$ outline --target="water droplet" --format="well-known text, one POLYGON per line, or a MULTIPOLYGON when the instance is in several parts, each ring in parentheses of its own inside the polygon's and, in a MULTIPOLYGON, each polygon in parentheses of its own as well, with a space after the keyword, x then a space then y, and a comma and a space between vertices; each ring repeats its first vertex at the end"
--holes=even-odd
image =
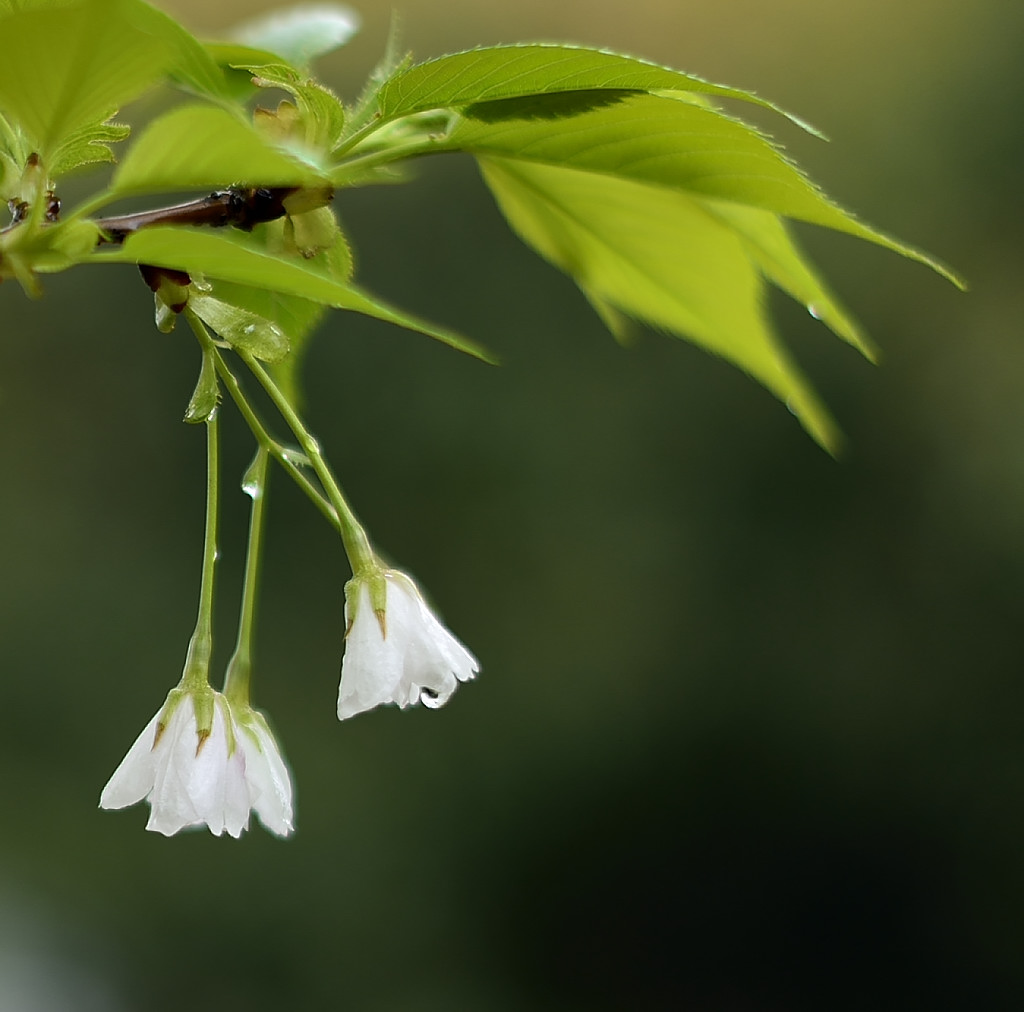
POLYGON ((809 303, 806 307, 808 312, 815 320, 822 320, 822 311, 815 303, 809 303))
POLYGON ((262 488, 259 482, 253 479, 243 481, 241 487, 243 492, 255 501, 262 493, 262 488))

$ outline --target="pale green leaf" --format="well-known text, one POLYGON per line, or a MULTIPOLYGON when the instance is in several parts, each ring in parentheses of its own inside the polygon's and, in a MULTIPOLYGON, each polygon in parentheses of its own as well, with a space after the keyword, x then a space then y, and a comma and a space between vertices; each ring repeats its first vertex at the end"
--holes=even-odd
POLYGON ((797 301, 804 305, 812 315, 823 322, 837 335, 859 350, 871 361, 877 360, 877 349, 822 281, 796 246, 783 220, 770 212, 705 198, 701 204, 710 213, 735 230, 750 257, 766 277, 797 301))
POLYGON ((173 60, 173 46, 163 37, 150 31, 152 9, 137 0, 86 0, 54 9, 17 10, 0 19, 0 30, 6 43, 0 65, 0 108, 32 137, 45 163, 61 144, 79 130, 104 120, 115 110, 160 78, 173 60))
POLYGON ((179 86, 200 96, 210 98, 225 104, 230 104, 234 97, 224 72, 201 42, 165 13, 147 4, 139 4, 139 25, 148 32, 164 40, 170 49, 170 60, 167 67, 167 73, 179 86))
POLYGON ((266 318, 207 294, 190 294, 187 307, 223 340, 232 346, 252 354, 255 358, 268 362, 279 362, 288 355, 290 348, 289 338, 276 324, 266 318))
POLYGON ((58 179, 81 167, 98 163, 112 163, 115 159, 110 145, 125 140, 130 134, 130 127, 123 124, 104 122, 84 127, 74 132, 62 142, 51 158, 48 168, 51 178, 58 179))
POLYGON ((271 51, 297 67, 307 67, 312 60, 345 44, 360 27, 360 19, 356 11, 344 5, 320 3, 272 11, 261 15, 236 27, 231 33, 233 39, 248 46, 271 51))
POLYGON ((691 194, 747 205, 855 235, 922 262, 959 285, 959 278, 930 256, 864 224, 831 201, 763 135, 747 125, 707 106, 644 95, 630 95, 611 105, 585 111, 567 118, 502 119, 489 122, 466 115, 436 147, 489 155, 498 155, 670 187, 691 194))
POLYGON ((389 80, 378 93, 378 109, 384 120, 428 110, 558 93, 604 89, 643 92, 657 91, 704 94, 747 101, 778 112, 807 129, 811 128, 771 103, 747 91, 713 83, 657 64, 612 52, 568 45, 520 44, 476 49, 419 63, 389 80))
POLYGON ((122 249, 94 254, 93 262, 143 263, 186 271, 190 273, 294 295, 338 308, 354 311, 425 334, 486 361, 494 360, 484 349, 464 337, 391 307, 353 285, 339 280, 311 262, 283 259, 270 254, 249 237, 237 231, 217 232, 160 227, 140 230, 127 238, 122 249))
POLYGON ((316 169, 289 154, 271 147, 253 127, 238 117, 216 106, 186 106, 172 110, 151 123, 132 145, 113 178, 112 187, 120 193, 166 191, 247 183, 264 186, 286 186, 316 183, 320 178, 316 169))
POLYGON ((480 161, 484 176, 514 230, 547 259, 571 275, 594 302, 679 336, 684 336, 741 367, 786 403, 817 442, 834 452, 839 437, 829 415, 772 334, 764 305, 764 280, 735 229, 705 209, 699 199, 664 188, 606 175, 533 163, 491 158, 480 161))

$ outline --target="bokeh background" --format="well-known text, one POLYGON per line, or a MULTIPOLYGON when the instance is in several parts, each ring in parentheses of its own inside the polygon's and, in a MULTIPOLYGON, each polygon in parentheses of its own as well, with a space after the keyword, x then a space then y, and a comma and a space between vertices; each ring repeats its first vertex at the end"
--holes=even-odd
MULTIPOLYGON (((310 419, 379 545, 425 584, 452 627, 483 660, 484 673, 440 712, 374 712, 339 726, 333 713, 341 648, 344 560, 326 525, 282 479, 274 483, 255 693, 277 727, 296 779, 298 834, 284 843, 255 828, 239 843, 197 832, 169 840, 143 832, 146 812, 99 813, 98 790, 178 676, 194 618, 202 521, 203 431, 179 423, 199 360, 188 336, 154 331, 150 295, 130 269, 87 269, 47 280, 45 299, 31 304, 12 283, 0 291, 0 784, 0 1012, 338 1009, 378 1012, 637 1009, 706 1012, 1019 1009, 1024 988, 1024 685, 1021 662, 1024 561, 1024 352, 1021 285, 1024 8, 1000 0, 613 2, 402 0, 405 41, 422 57, 488 42, 555 39, 610 46, 760 92, 807 117, 835 139, 827 146, 780 122, 772 129, 816 179, 865 218, 951 262, 973 285, 964 296, 924 268, 854 240, 800 227, 800 238, 885 352, 873 368, 794 305, 772 298, 778 328, 839 418, 848 444, 838 463, 814 446, 783 407, 737 371, 680 342, 648 333, 629 351, 614 344, 573 286, 511 237, 467 159, 424 164, 414 185, 344 193, 337 205, 357 247, 361 282, 390 300, 484 340, 506 363, 491 369, 417 336, 339 313, 322 327, 308 366, 310 419)), ((320 66, 330 84, 351 97, 385 45, 391 1, 365 0, 361 35, 320 66)), ((248 501, 227 490, 218 603, 221 664, 232 643, 248 501)), ((180 0, 165 7, 209 35, 267 4, 180 0)), ((241 472, 251 446, 226 410, 226 476, 241 472)))

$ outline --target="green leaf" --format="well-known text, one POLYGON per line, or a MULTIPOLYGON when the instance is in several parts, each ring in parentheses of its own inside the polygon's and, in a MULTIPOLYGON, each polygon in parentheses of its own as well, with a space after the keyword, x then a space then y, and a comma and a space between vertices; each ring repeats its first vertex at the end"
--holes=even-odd
POLYGON ((422 111, 548 94, 606 89, 642 92, 697 93, 746 101, 778 112, 809 131, 817 132, 771 103, 747 91, 712 83, 685 73, 617 53, 569 45, 525 44, 476 49, 420 63, 389 80, 377 94, 381 117, 386 120, 422 111))
POLYGON ((254 83, 263 88, 278 88, 286 91, 294 97, 301 115, 304 134, 303 140, 305 149, 311 152, 327 153, 340 136, 344 127, 345 109, 337 96, 327 88, 284 65, 274 64, 270 65, 246 65, 246 69, 255 75, 254 83))
POLYGON ((209 421, 216 410, 220 399, 220 389, 213 355, 204 351, 200 374, 183 418, 186 423, 195 424, 209 421))
POLYGON ((301 407, 302 397, 300 373, 312 333, 325 314, 327 308, 322 304, 296 296, 273 291, 260 287, 255 287, 217 280, 213 285, 213 293, 223 301, 247 310, 273 323, 287 336, 291 351, 282 361, 271 364, 275 380, 295 407, 301 407))
POLYGON ((169 47, 171 56, 166 71, 178 85, 195 94, 227 104, 234 102, 234 94, 222 68, 217 63, 204 45, 184 28, 165 13, 147 4, 139 4, 139 24, 146 31, 162 39, 169 47))
POLYGON ((51 178, 58 179, 81 167, 98 163, 112 163, 115 159, 110 144, 124 141, 130 134, 130 127, 123 124, 103 122, 84 127, 71 134, 57 149, 51 158, 48 168, 51 178))
POLYGON ((670 187, 693 195, 737 203, 852 234, 924 263, 960 286, 960 281, 948 268, 924 253, 862 223, 830 200, 765 137, 749 126, 707 106, 644 95, 630 95, 614 105, 592 109, 566 119, 504 119, 494 122, 464 117, 438 145, 438 149, 463 150, 479 155, 498 155, 670 187))
POLYGON ((478 345, 464 337, 391 307, 353 285, 339 280, 311 262, 285 259, 271 255, 251 238, 239 232, 217 233, 167 227, 140 230, 127 238, 123 247, 114 251, 97 253, 91 259, 96 262, 142 263, 182 270, 244 285, 260 287, 371 316, 424 334, 486 361, 493 361, 493 357, 478 345))
POLYGON ((79 130, 103 121, 116 109, 160 78, 173 59, 173 45, 164 37, 149 30, 152 23, 151 10, 137 0, 84 0, 55 9, 14 10, 0 20, 0 32, 5 40, 4 54, 0 64, 0 107, 32 137, 45 164, 51 155, 79 130))
POLYGON ((268 362, 279 362, 289 354, 290 343, 286 334, 272 322, 258 315, 206 294, 189 294, 188 307, 223 340, 232 346, 252 354, 255 358, 268 362))
POLYGON ((165 191, 246 183, 268 186, 288 186, 319 182, 321 178, 315 168, 268 145, 257 131, 237 116, 215 106, 186 106, 172 110, 151 123, 130 148, 114 176, 111 186, 120 193, 165 191))
POLYGON ((827 412, 773 336, 766 316, 763 278, 734 227, 708 211, 699 200, 680 192, 601 174, 499 158, 481 159, 482 174, 514 230, 544 257, 571 275, 597 307, 611 312, 613 322, 621 312, 677 336, 683 336, 729 360, 760 381, 791 408, 809 433, 826 449, 835 452, 839 436, 827 412))
POLYGON ((239 25, 230 33, 236 41, 252 47, 271 51, 296 67, 307 67, 312 60, 345 44, 360 27, 360 18, 353 9, 337 4, 318 4, 273 11, 239 25))
POLYGON ((823 322, 838 336, 856 348, 871 361, 876 361, 878 350, 825 285, 798 249, 783 220, 770 212, 704 198, 702 207, 735 231, 748 255, 766 277, 797 301, 804 305, 812 315, 823 322))

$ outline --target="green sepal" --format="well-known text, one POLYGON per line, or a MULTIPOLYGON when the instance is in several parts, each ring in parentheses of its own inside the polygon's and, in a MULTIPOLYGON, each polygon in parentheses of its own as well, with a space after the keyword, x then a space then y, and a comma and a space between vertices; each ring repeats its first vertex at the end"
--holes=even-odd
POLYGON ((205 351, 202 356, 201 372, 183 418, 186 423, 195 424, 208 422, 216 412, 220 399, 220 387, 212 354, 205 351))

